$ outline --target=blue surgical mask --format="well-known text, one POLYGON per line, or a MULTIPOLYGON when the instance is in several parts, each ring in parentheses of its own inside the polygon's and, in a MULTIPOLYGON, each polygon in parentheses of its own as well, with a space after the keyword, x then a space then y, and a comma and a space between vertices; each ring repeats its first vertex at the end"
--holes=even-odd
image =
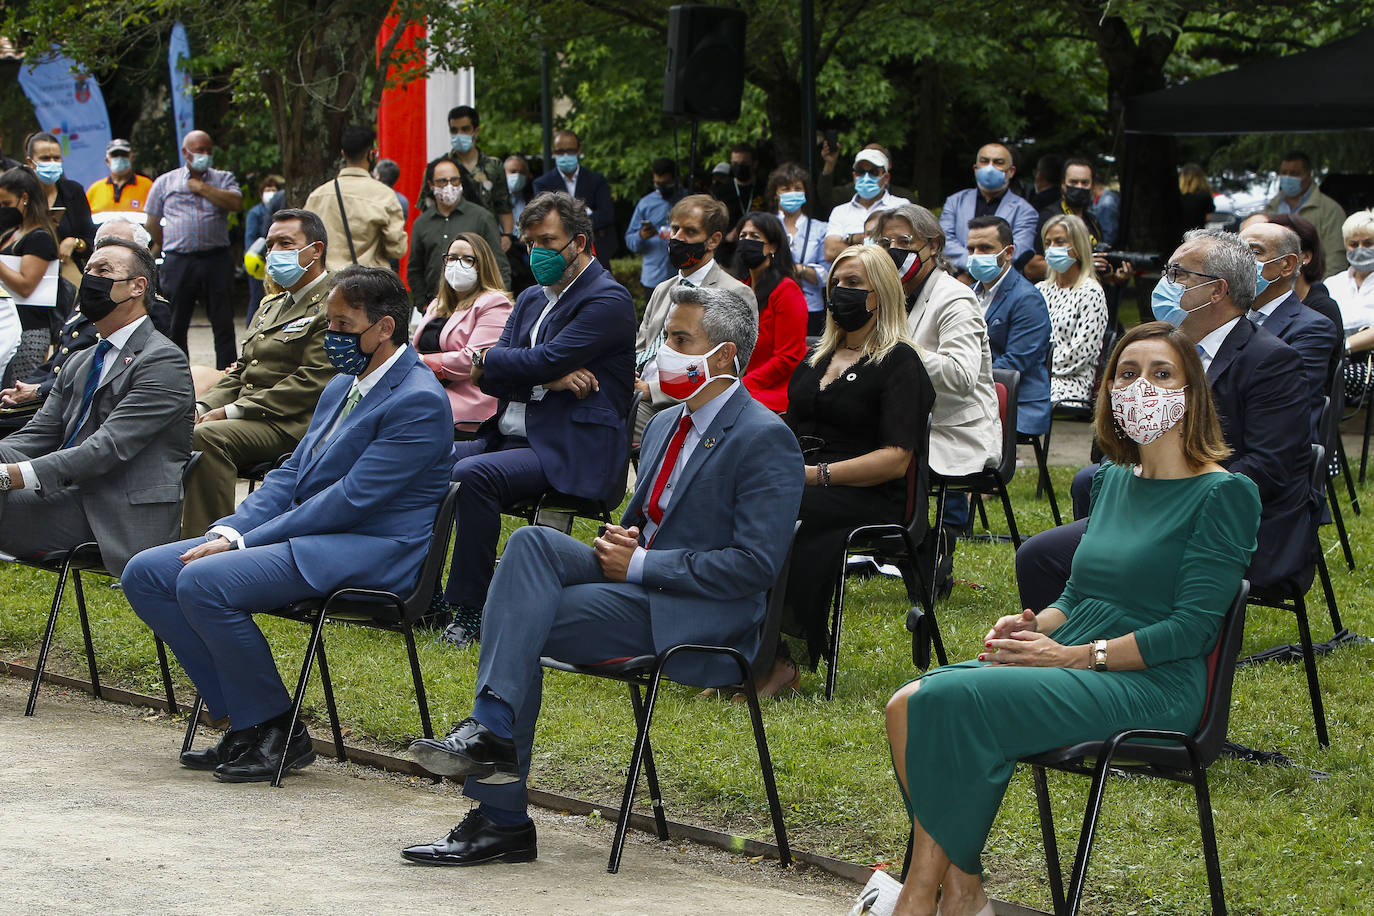
POLYGON ((189 162, 189 166, 192 171, 204 173, 210 170, 213 160, 212 154, 206 153, 198 153, 191 156, 189 162))
POLYGON ((1210 300, 1192 309, 1186 309, 1181 306, 1181 296, 1189 290, 1217 282, 1214 278, 1189 288, 1173 283, 1162 277, 1152 292, 1151 307, 1156 320, 1165 321, 1178 328, 1190 313, 1210 305, 1210 300))
POLYGON ((557 168, 566 175, 571 175, 575 173, 579 167, 580 157, 578 154, 560 154, 555 156, 555 163, 557 168))
POLYGON ((1003 268, 1000 262, 1000 257, 1005 248, 994 254, 970 254, 968 261, 968 271, 977 281, 986 285, 996 280, 1002 272, 1003 268))
POLYGON ((364 331, 356 333, 326 330, 323 343, 329 361, 338 372, 359 377, 367 368, 373 355, 362 351, 360 345, 360 335, 375 326, 376 322, 364 331))
POLYGON ((804 191, 788 191, 779 193, 779 203, 782 210, 788 213, 796 213, 806 202, 806 195, 804 191))
POLYGON ((130 157, 112 157, 109 162, 109 167, 112 174, 121 174, 129 172, 132 169, 130 157))
POLYGON ((983 190, 990 192, 998 191, 1006 187, 1008 180, 1006 173, 993 165, 989 164, 976 168, 975 175, 978 186, 983 190))
POLYGON ((857 196, 862 199, 871 199, 877 197, 881 191, 880 182, 878 177, 868 174, 863 174, 855 179, 854 185, 857 196))
POLYGON ((42 162, 35 165, 35 172, 40 181, 46 185, 54 185, 63 175, 63 166, 62 162, 42 162))
POLYGON ((1256 291, 1256 297, 1261 296, 1272 282, 1263 276, 1263 270, 1269 264, 1282 259, 1282 257, 1256 263, 1257 282, 1256 291))
POLYGON ((1298 176, 1286 175, 1281 175, 1279 178, 1279 188, 1281 193, 1284 197, 1295 198, 1301 195, 1302 191, 1302 178, 1298 176))
MULTIPOLYGON (((300 250, 277 249, 269 252, 266 257, 266 270, 270 278, 279 286, 288 289, 296 284, 308 269, 309 264, 303 267, 299 262, 300 250)), ((312 258, 309 263, 313 264, 316 258, 312 258)))
POLYGON ((525 176, 520 173, 506 173, 506 181, 509 192, 513 194, 520 192, 525 187, 525 176))
POLYGON ((473 134, 461 133, 451 134, 450 142, 452 150, 461 153, 467 153, 473 148, 475 140, 473 134))
POLYGON ((1078 264, 1077 258, 1068 246, 1052 246, 1046 248, 1044 256, 1049 267, 1059 273, 1064 273, 1078 264))

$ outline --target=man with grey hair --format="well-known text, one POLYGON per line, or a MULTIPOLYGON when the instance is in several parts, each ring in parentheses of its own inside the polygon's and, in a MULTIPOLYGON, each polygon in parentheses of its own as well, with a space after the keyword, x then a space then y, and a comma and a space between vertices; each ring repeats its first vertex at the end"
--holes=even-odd
MULTIPOLYGON (((639 481, 620 525, 608 525, 590 546, 549 528, 528 525, 512 534, 488 595, 472 714, 443 739, 419 739, 410 746, 415 759, 433 774, 465 777, 464 794, 480 803, 445 838, 401 851, 406 859, 438 866, 529 861, 537 857, 535 827, 526 814, 526 783, 541 695, 541 655, 580 665, 658 653, 680 643, 732 646, 748 660, 757 653, 768 590, 774 585, 788 551, 804 485, 804 465, 795 437, 779 418, 754 400, 736 378, 754 347, 758 323, 752 307, 730 291, 678 287, 665 324, 666 340, 658 352, 664 388, 683 404, 655 415, 644 432, 639 481)), ((739 671, 727 657, 684 654, 666 669, 674 681, 701 686, 722 686, 738 681, 739 671)))
POLYGON ((151 244, 151 236, 144 226, 136 222, 129 217, 121 214, 116 214, 106 219, 97 227, 94 238, 97 247, 101 240, 107 237, 121 237, 133 242, 143 248, 148 249, 151 244))

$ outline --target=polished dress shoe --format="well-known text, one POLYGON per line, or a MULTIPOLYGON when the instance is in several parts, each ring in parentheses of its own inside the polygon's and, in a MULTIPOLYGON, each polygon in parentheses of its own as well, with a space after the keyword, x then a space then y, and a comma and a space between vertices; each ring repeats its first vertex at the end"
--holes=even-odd
POLYGON ((498 826, 486 818, 477 808, 473 808, 463 820, 446 837, 431 844, 414 846, 403 849, 401 854, 405 859, 422 864, 464 866, 498 862, 527 862, 537 859, 536 829, 532 821, 520 826, 498 826))
POLYGON ((302 769, 314 761, 316 756, 313 744, 303 723, 297 722, 295 730, 288 739, 286 725, 269 722, 258 726, 260 730, 256 741, 232 761, 222 763, 214 769, 214 776, 224 782, 253 782, 270 781, 275 777, 284 744, 286 747, 286 770, 302 769))
POLYGON ((198 751, 186 751, 180 754, 180 762, 185 767, 197 770, 213 770, 222 763, 232 762, 255 743, 258 737, 258 727, 251 727, 246 729, 227 731, 218 743, 198 751))
POLYGON ((474 719, 470 717, 460 722, 444 739, 418 739, 412 742, 409 749, 414 759, 428 772, 441 776, 472 778, 481 783, 498 785, 512 783, 519 779, 518 755, 513 739, 500 737, 474 719))

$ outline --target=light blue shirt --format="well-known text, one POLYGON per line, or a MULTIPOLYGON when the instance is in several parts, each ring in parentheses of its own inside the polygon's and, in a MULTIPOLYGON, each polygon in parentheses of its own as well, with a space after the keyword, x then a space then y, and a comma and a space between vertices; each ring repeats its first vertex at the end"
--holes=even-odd
MULTIPOLYGON (((813 283, 804 279, 799 281, 804 294, 809 312, 821 312, 826 310, 822 290, 827 278, 829 265, 824 252, 824 241, 829 227, 825 222, 809 218, 804 214, 800 214, 797 219, 796 233, 789 236, 789 247, 794 263, 799 266, 815 269, 819 283, 813 283)), ((786 230, 785 213, 780 211, 776 214, 786 230)))
POLYGON ((643 255, 640 283, 647 290, 651 290, 676 272, 668 260, 667 237, 669 233, 669 216, 672 206, 685 195, 679 187, 671 198, 665 199, 657 189, 640 199, 635 208, 624 237, 628 251, 643 255), (640 227, 646 221, 656 229, 657 234, 645 239, 640 236, 640 227))

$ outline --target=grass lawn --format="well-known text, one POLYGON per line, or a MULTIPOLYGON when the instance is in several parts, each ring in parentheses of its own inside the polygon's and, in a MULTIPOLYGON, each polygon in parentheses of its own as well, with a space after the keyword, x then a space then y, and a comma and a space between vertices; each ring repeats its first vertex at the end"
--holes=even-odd
MULTIPOLYGON (((1318 660, 1333 745, 1323 752, 1316 743, 1301 664, 1271 664, 1238 672, 1230 737, 1247 746, 1286 752, 1301 767, 1280 770, 1224 759, 1209 769, 1228 903, 1235 914, 1374 912, 1374 761, 1365 746, 1374 730, 1374 646, 1357 646, 1318 660), (1330 779, 1312 779, 1305 767, 1330 773, 1330 779)), ((908 827, 892 775, 882 727, 882 706, 895 687, 912 677, 901 582, 879 577, 849 588, 838 688, 833 703, 821 699, 823 671, 803 677, 802 695, 765 705, 765 720, 793 846, 860 863, 900 862, 908 827)), ((1207 892, 1191 788, 1153 780, 1117 778, 1110 783, 1084 903, 1087 912, 1181 914, 1207 911, 1207 892)), ((655 752, 670 818, 771 841, 771 829, 744 706, 697 699, 694 691, 674 686, 664 692, 655 718, 655 752)), ((634 732, 627 697, 620 686, 557 673, 548 676, 531 782, 539 788, 617 805, 634 732)), ((340 711, 349 731, 399 749, 420 730, 402 641, 394 635, 331 625, 327 636, 340 711)), ((955 593, 938 611, 952 660, 973 657, 991 620, 1018 607, 1010 544, 963 544, 957 556, 955 593)), ((1050 909, 1030 773, 1021 770, 1012 782, 985 854, 989 889, 995 896, 1050 909)), ((152 641, 118 592, 92 581, 88 591, 102 678, 155 695, 161 686, 152 641)), ((0 656, 29 661, 36 655, 54 578, 8 565, 0 570, 0 656)), ((437 729, 469 712, 478 650, 453 652, 426 636, 419 649, 437 729)), ((1370 602, 1371 520, 1347 514, 1359 569, 1347 573, 1332 528, 1323 531, 1344 622, 1356 632, 1374 635, 1374 610, 1370 602)), ((1052 773, 1061 855, 1072 856, 1089 780, 1052 773)), ((294 684, 306 630, 297 624, 260 617, 287 683, 294 684)), ((1251 609, 1244 652, 1296 640, 1294 621, 1283 612, 1251 609)), ((85 676, 74 606, 61 617, 50 669, 85 676)), ((1048 504, 1033 499, 1033 475, 1022 470, 1012 495, 1023 532, 1049 526, 1048 504)), ((1316 640, 1328 639, 1331 629, 1318 588, 1311 617, 1316 640)), ((318 682, 305 703, 321 734, 328 732, 318 682)), ((1056 468, 1055 483, 1066 507, 1070 468, 1056 468)), ((1360 496, 1374 507, 1374 486, 1360 496)), ((579 523, 578 534, 590 538, 591 526, 579 523)))

